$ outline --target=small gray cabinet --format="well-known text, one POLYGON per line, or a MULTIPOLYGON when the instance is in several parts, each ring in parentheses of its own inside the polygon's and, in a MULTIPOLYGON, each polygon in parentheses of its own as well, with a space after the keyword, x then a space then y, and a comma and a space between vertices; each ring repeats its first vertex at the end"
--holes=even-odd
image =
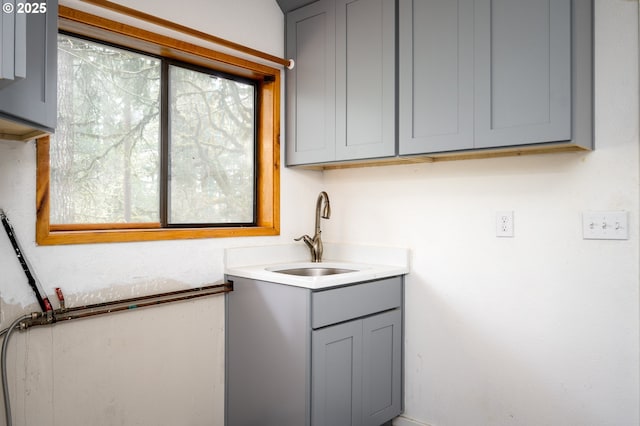
POLYGON ((403 278, 395 277, 317 291, 292 286, 228 276, 234 283, 234 291, 226 296, 226 363, 225 422, 227 426, 255 425, 273 426, 381 426, 402 412, 402 332, 403 278))
POLYGON ((8 2, 13 5, 13 13, 2 13, 2 53, 1 66, 6 65, 14 71, 2 69, 2 74, 5 78, 0 79, 0 138, 7 139, 26 140, 55 130, 57 116, 57 0, 48 0, 41 3, 8 2), (13 60, 6 60, 5 41, 13 46, 14 50, 10 54, 13 60), (9 26, 6 22, 8 17, 15 17, 15 22, 9 26), (27 30, 22 34, 23 29, 27 30))
POLYGON ((399 0, 399 153, 405 155, 566 142, 587 149, 592 148, 592 127, 591 0, 399 0))
POLYGON ((395 47, 396 9, 394 0, 321 0, 288 13, 286 19, 286 36, 287 56, 295 60, 295 67, 287 73, 287 165, 297 165, 394 156, 396 152, 395 100, 396 96, 395 47))

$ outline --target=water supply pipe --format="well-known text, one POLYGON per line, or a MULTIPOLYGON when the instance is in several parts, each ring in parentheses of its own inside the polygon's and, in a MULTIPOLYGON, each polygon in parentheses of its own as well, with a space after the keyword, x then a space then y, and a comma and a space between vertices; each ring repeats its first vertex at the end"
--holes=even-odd
POLYGON ((111 313, 136 309, 145 307, 156 306, 161 304, 186 300, 233 291, 233 281, 224 283, 205 286, 197 288, 181 290, 100 303, 68 308, 64 304, 64 297, 61 290, 57 288, 56 292, 61 303, 61 308, 42 312, 34 312, 16 319, 7 329, 0 331, 0 336, 5 335, 2 345, 0 365, 2 370, 2 387, 4 395, 6 426, 12 426, 11 406, 7 381, 6 356, 7 346, 12 333, 17 329, 24 330, 34 326, 40 326, 51 325, 58 322, 84 318, 111 313))

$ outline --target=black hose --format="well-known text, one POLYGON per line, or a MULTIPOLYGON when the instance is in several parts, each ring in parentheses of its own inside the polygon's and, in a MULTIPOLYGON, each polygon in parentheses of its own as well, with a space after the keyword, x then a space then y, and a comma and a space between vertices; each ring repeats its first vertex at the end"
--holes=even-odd
POLYGON ((27 259, 23 254, 13 228, 9 222, 7 216, 1 208, 0 211, 0 218, 18 259, 27 278, 28 282, 34 293, 41 308, 42 312, 44 312, 52 309, 48 298, 41 293, 38 287, 36 279, 31 272, 27 259))

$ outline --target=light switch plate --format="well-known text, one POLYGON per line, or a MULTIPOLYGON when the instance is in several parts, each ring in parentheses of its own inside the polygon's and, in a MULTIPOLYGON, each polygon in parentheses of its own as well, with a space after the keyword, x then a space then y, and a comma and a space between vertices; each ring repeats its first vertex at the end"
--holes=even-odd
POLYGON ((629 239, 628 220, 628 212, 624 211, 589 211, 583 213, 583 239, 625 240, 629 239))

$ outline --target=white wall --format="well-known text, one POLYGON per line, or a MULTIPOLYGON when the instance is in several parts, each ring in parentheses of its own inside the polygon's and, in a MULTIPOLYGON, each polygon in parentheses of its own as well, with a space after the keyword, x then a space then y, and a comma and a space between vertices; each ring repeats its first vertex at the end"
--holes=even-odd
POLYGON ((412 248, 413 264, 406 286, 406 417, 416 421, 398 423, 403 425, 426 424, 437 426, 502 425, 639 425, 639 264, 638 5, 634 2, 597 0, 595 7, 596 151, 586 154, 545 155, 325 172, 325 185, 332 198, 333 218, 325 224, 323 235, 329 240, 406 246, 412 248), (591 241, 582 239, 581 212, 589 210, 629 210, 631 237, 628 241, 591 241), (502 210, 515 211, 515 239, 495 237, 495 212, 502 210))
MULTIPOLYGON (((35 197, 35 145, 0 141, 0 207, 6 210, 26 251, 47 291, 61 285, 72 303, 103 300, 221 281, 223 247, 286 242, 313 229, 313 208, 318 190, 328 189, 333 211, 331 220, 323 222, 323 237, 328 241, 411 247, 414 267, 407 280, 406 341, 406 424, 442 426, 493 425, 639 425, 639 247, 638 28, 638 6, 635 2, 596 0, 596 151, 588 154, 562 154, 344 170, 321 173, 282 169, 282 233, 281 237, 43 247, 34 245, 35 197), (629 210, 631 239, 627 241, 586 241, 581 239, 581 213, 586 210, 629 210), (494 215, 497 210, 515 210, 515 239, 497 239, 494 233, 494 215)), ((15 425, 223 425, 223 297, 215 297, 20 332, 12 341, 9 360, 15 425)), ((274 2, 262 0, 196 1, 188 8, 169 1, 129 0, 121 3, 278 55, 283 55, 283 17, 274 2)), ((34 310, 26 282, 9 244, 0 231, 0 289, 3 327, 23 309, 34 310)))

